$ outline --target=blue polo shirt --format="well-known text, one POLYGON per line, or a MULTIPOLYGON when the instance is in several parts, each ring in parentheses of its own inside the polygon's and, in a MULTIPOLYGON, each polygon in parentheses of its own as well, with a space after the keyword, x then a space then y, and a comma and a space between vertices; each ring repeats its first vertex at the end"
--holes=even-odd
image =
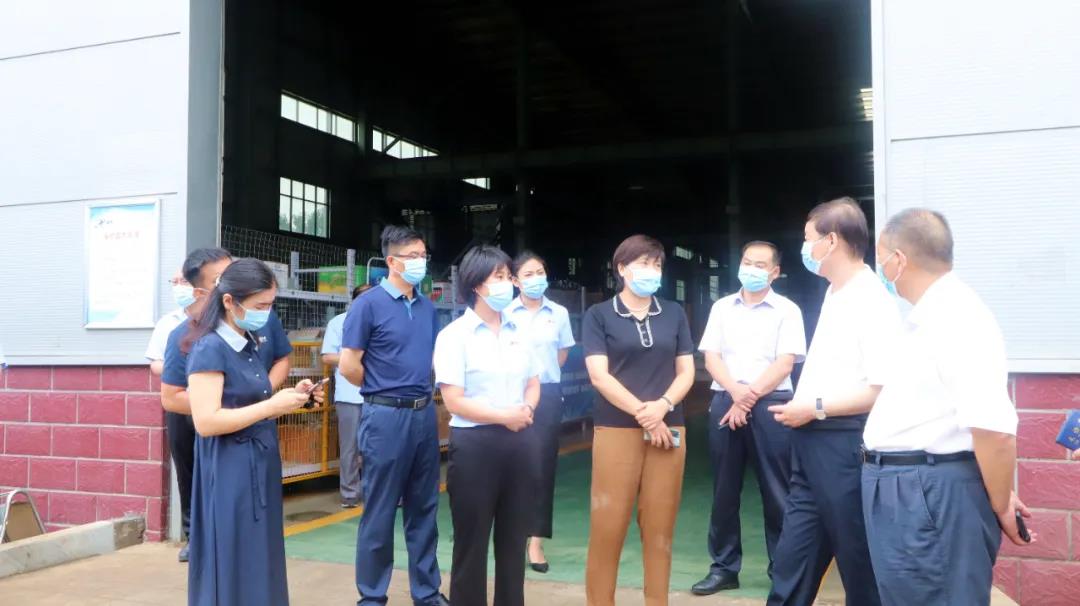
POLYGON ((251 333, 239 334, 223 322, 217 329, 201 338, 192 346, 188 369, 190 374, 202 372, 220 372, 224 374, 224 380, 221 403, 223 408, 237 408, 249 405, 269 398, 272 390, 267 371, 258 355, 258 351, 265 348, 258 345, 256 336, 251 333))
MULTIPOLYGON (((264 327, 253 333, 255 338, 253 342, 259 359, 268 372, 275 362, 291 353, 292 347, 275 311, 271 311, 270 318, 264 327)), ((186 388, 188 384, 188 354, 184 353, 180 347, 190 328, 190 322, 183 322, 170 333, 166 346, 161 383, 186 388)))
POLYGON ((412 301, 384 278, 379 288, 374 288, 360 295, 351 305, 345 320, 342 347, 364 351, 361 362, 365 372, 360 391, 365 398, 376 395, 385 397, 418 398, 432 395, 432 362, 435 338, 438 331, 438 323, 434 304, 415 290, 412 301))

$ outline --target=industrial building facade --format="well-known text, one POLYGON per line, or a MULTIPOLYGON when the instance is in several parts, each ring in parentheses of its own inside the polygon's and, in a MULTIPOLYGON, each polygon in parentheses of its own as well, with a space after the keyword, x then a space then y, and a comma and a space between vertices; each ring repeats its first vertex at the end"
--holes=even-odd
MULTIPOLYGON (((992 307, 1007 337, 1013 398, 1020 412, 1018 492, 1034 512, 1041 541, 1023 552, 1005 545, 995 574, 998 587, 1025 604, 1063 604, 1080 589, 1080 469, 1053 440, 1067 409, 1080 408, 1080 316, 1070 310, 1080 294, 1080 115, 1080 42, 1067 28, 1080 20, 1080 9, 1064 1, 1022 11, 925 0, 664 2, 583 2, 564 9, 432 0, 401 6, 242 0, 110 0, 92 3, 52 1, 17 4, 0 24, 0 234, 5 296, 0 299, 0 345, 9 365, 0 388, 0 486, 29 486, 51 529, 134 512, 145 514, 152 541, 175 536, 158 388, 142 357, 150 331, 142 319, 93 325, 91 312, 99 305, 157 317, 173 308, 166 283, 190 248, 216 244, 284 266, 334 267, 378 257, 377 234, 385 223, 410 223, 428 237, 437 282, 450 283, 450 269, 470 243, 491 240, 512 253, 529 246, 542 254, 578 313, 611 289, 609 262, 615 243, 633 232, 651 233, 668 246, 664 296, 684 303, 698 339, 711 302, 733 289, 739 247, 747 239, 775 240, 789 259, 777 288, 802 306, 811 335, 824 286, 796 262, 805 214, 818 200, 853 194, 878 228, 896 211, 920 205, 943 210, 957 233, 957 271, 992 307), (153 263, 130 264, 132 274, 150 268, 156 283, 135 301, 91 293, 118 276, 94 277, 92 211, 141 205, 154 207, 153 263)), ((347 298, 299 295, 278 305, 288 329, 313 327, 344 307, 347 298)), ((290 291, 320 293, 319 277, 287 278, 290 291)))

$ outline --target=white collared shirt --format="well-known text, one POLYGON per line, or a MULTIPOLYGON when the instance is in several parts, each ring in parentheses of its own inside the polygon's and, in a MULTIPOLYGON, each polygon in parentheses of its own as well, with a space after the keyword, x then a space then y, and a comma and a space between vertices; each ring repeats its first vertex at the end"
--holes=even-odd
POLYGON ((898 302, 887 291, 874 271, 866 265, 837 292, 830 287, 826 293, 817 325, 806 358, 795 396, 796 400, 813 402, 817 398, 845 397, 862 388, 873 385, 884 385, 889 374, 891 357, 894 352, 900 324, 898 302))
MULTIPOLYGON (((504 409, 523 404, 525 388, 529 379, 539 375, 540 365, 536 362, 525 334, 506 314, 502 314, 502 325, 497 336, 470 307, 438 334, 434 349, 433 362, 437 384, 463 387, 465 397, 498 409, 504 409)), ((480 424, 453 414, 449 426, 463 428, 472 427, 480 424)))
MULTIPOLYGON (((801 311, 795 303, 770 288, 761 302, 751 306, 745 304, 742 291, 723 297, 713 304, 699 348, 703 352, 719 353, 733 378, 738 382, 749 384, 754 382, 780 355, 793 354, 797 363, 802 362, 806 354, 805 332, 801 311)), ((789 375, 777 386, 777 390, 792 390, 792 383, 789 375)), ((715 380, 712 385, 713 391, 724 391, 715 380)))
POLYGON ((882 451, 922 450, 939 454, 973 450, 971 427, 1016 435, 1018 419, 1015 407, 1009 398, 1007 364, 1003 337, 995 318, 975 292, 950 272, 935 281, 911 311, 902 329, 897 347, 896 370, 881 392, 865 426, 864 441, 868 449, 882 451))
POLYGON ((522 328, 531 343, 534 357, 541 366, 540 382, 558 384, 561 380, 561 368, 558 361, 558 353, 575 345, 567 309, 543 296, 540 308, 534 313, 526 307, 518 295, 504 313, 512 319, 516 325, 522 328))
POLYGON ((144 355, 149 361, 164 360, 166 347, 170 333, 188 318, 184 308, 178 308, 161 317, 156 324, 149 341, 147 349, 144 355))

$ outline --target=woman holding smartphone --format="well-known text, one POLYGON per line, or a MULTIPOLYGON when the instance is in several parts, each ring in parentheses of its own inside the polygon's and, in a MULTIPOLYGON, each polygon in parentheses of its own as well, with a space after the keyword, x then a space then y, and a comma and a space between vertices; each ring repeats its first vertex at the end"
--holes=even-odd
POLYGON ((586 575, 587 603, 591 606, 613 606, 620 554, 636 501, 642 541, 645 603, 649 606, 663 606, 668 603, 672 536, 680 500, 685 460, 684 421, 681 403, 694 382, 693 345, 685 312, 679 304, 654 296, 661 286, 665 255, 662 244, 649 236, 637 235, 625 239, 614 252, 612 264, 620 290, 613 298, 590 307, 583 320, 582 338, 590 381, 601 397, 595 406, 590 528, 586 575))
POLYGON ((192 495, 188 603, 192 606, 288 605, 288 597, 283 535, 281 470, 276 417, 304 406, 312 396, 314 385, 308 380, 272 395, 271 381, 259 354, 260 339, 254 336, 268 321, 277 290, 273 273, 258 259, 238 259, 225 269, 208 298, 207 305, 182 345, 191 350, 188 359, 188 390, 196 437, 192 495))
POLYGON ((451 413, 447 479, 454 536, 449 600, 456 606, 487 606, 488 545, 494 529, 495 571, 494 606, 520 606, 524 604, 525 545, 534 513, 532 497, 536 487, 536 448, 532 431, 533 415, 540 398, 539 368, 522 327, 504 312, 513 299, 509 257, 497 247, 481 246, 471 249, 462 260, 458 274, 458 293, 469 305, 464 314, 445 328, 437 337, 434 353, 435 376, 447 408, 451 413))

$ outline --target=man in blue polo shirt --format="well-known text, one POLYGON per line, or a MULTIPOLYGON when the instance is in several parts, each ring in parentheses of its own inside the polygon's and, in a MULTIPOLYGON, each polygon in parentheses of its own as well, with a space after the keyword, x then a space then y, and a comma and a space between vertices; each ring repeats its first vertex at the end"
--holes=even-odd
POLYGON ((446 605, 450 603, 439 592, 441 577, 436 558, 438 490, 440 472, 436 413, 432 404, 432 352, 438 327, 435 308, 416 288, 426 275, 427 250, 420 234, 404 226, 387 226, 381 236, 382 251, 390 270, 388 278, 353 301, 345 320, 339 369, 348 381, 359 387, 364 400, 357 439, 364 464, 361 487, 365 508, 357 533, 356 580, 360 606, 385 604, 393 565, 394 524, 397 502, 401 499, 409 563, 410 586, 414 604, 446 605))

